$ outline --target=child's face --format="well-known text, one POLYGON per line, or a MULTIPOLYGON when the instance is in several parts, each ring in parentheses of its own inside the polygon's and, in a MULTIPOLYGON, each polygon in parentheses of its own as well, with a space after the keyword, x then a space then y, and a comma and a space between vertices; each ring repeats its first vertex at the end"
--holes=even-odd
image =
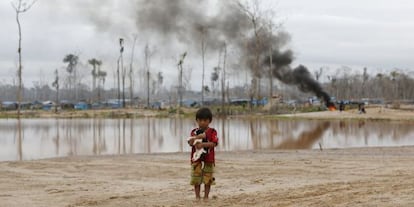
POLYGON ((205 129, 208 128, 209 124, 210 124, 210 120, 208 119, 196 119, 197 125, 198 123, 199 128, 205 129))

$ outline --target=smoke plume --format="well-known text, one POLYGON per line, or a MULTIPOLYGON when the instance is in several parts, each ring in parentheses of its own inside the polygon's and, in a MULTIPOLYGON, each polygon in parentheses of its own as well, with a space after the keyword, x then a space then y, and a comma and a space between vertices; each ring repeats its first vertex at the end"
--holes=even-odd
MULTIPOLYGON (((327 106, 333 105, 330 101, 330 95, 324 91, 320 84, 314 79, 309 71, 305 66, 301 65, 297 67, 292 69, 290 65, 294 59, 292 50, 287 50, 283 52, 275 51, 272 55, 272 63, 273 61, 272 69, 272 73, 277 79, 286 84, 290 85, 294 85, 298 87, 301 91, 306 92, 310 92, 314 93, 317 97, 322 98, 325 102, 327 106)), ((264 62, 264 65, 270 66, 270 57, 267 57, 264 62)))
POLYGON ((135 14, 136 14, 136 26, 139 31, 143 31, 152 32, 156 34, 160 34, 165 38, 172 40, 177 40, 183 43, 199 46, 202 40, 208 47, 217 49, 222 46, 224 42, 236 42, 241 40, 243 36, 251 27, 247 17, 237 8, 235 4, 229 1, 219 1, 214 5, 210 5, 211 1, 195 0, 142 0, 137 2, 135 14), (212 13, 211 10, 217 10, 217 13, 212 13))
MULTIPOLYGON (((290 35, 279 28, 275 33, 268 24, 268 20, 259 16, 253 21, 246 11, 247 7, 243 8, 234 1, 218 1, 214 2, 203 0, 138 0, 127 4, 128 10, 125 15, 128 21, 133 21, 134 28, 130 28, 131 33, 138 32, 140 37, 149 38, 155 36, 162 39, 166 44, 161 45, 166 51, 169 43, 182 43, 199 51, 202 41, 207 47, 207 53, 217 53, 223 47, 223 43, 231 45, 238 50, 241 58, 239 62, 251 70, 251 74, 256 77, 260 77, 267 73, 265 69, 269 67, 269 54, 272 50, 272 70, 275 77, 286 84, 295 85, 304 92, 312 92, 323 99, 328 103, 330 99, 328 94, 324 91, 318 82, 314 80, 306 67, 301 65, 293 69, 289 66, 294 59, 292 50, 284 49, 290 41, 290 35), (253 22, 257 25, 254 31, 253 22)), ((96 22, 98 28, 114 28, 109 25, 117 22, 117 26, 123 23, 119 21, 101 19, 106 15, 99 12, 89 13, 95 16, 92 20, 96 22)), ((107 8, 112 1, 105 3, 100 2, 100 8, 107 8)), ((111 6, 122 6, 123 2, 111 6)))

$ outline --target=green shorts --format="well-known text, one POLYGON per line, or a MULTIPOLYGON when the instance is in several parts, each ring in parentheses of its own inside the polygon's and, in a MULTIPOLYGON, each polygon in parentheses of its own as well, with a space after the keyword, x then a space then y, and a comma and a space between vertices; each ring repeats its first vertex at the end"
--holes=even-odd
POLYGON ((191 163, 191 179, 190 184, 193 185, 199 185, 203 183, 206 185, 214 185, 215 183, 215 178, 213 177, 214 167, 214 163, 204 163, 204 167, 202 162, 191 163))

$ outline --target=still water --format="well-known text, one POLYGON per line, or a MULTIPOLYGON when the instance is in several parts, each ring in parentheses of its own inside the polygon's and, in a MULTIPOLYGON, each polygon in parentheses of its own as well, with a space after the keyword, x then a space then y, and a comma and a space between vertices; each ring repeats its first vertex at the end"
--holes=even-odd
MULTIPOLYGON (((28 160, 79 155, 95 155, 118 154, 146 153, 185 152, 191 150, 186 141, 192 128, 196 127, 195 121, 191 119, 151 118, 142 118, 138 119, 23 119, 19 122, 15 119, 0 119, 0 161, 23 160, 28 160)), ((411 123, 378 121, 338 121, 293 120, 243 119, 221 119, 215 118, 210 126, 217 129, 219 138, 218 151, 228 151, 274 149, 289 149, 338 148, 384 146, 397 146, 414 145, 414 128, 411 123)))

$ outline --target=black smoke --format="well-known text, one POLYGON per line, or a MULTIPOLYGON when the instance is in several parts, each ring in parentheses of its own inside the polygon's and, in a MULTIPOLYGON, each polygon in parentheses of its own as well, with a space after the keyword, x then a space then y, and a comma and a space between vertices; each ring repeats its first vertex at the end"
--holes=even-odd
MULTIPOLYGON (((304 92, 313 92, 328 103, 330 98, 317 81, 313 79, 306 67, 302 65, 292 69, 290 65, 294 59, 292 50, 284 50, 291 38, 289 34, 280 28, 274 31, 269 26, 267 20, 259 16, 255 21, 258 30, 254 30, 252 19, 246 12, 247 7, 241 8, 242 5, 232 1, 182 0, 137 0, 132 3, 121 3, 128 5, 124 15, 125 18, 134 22, 131 32, 137 31, 142 38, 149 38, 155 35, 163 41, 162 49, 167 50, 168 42, 178 42, 194 48, 199 52, 202 40, 208 48, 207 53, 218 53, 222 48, 224 44, 233 46, 241 57, 240 61, 246 68, 251 70, 251 74, 256 77, 261 77, 268 74, 264 68, 269 67, 269 52, 273 51, 272 58, 273 64, 272 68, 274 76, 285 84, 295 85, 304 92)), ((122 25, 122 21, 115 21, 100 10, 89 14, 94 16, 93 20, 100 29, 113 28, 110 24, 122 25)), ((116 6, 112 1, 99 1, 99 8, 106 8, 116 6)), ((118 31, 109 31, 113 34, 118 31)))
MULTIPOLYGON (((325 92, 319 82, 314 79, 309 71, 305 66, 301 65, 295 68, 291 68, 290 64, 291 64, 294 58, 292 50, 287 50, 283 52, 275 51, 272 55, 272 62, 273 64, 271 69, 273 76, 282 82, 289 85, 294 85, 298 87, 302 92, 310 92, 314 93, 317 97, 322 98, 325 102, 327 107, 332 105, 329 93, 325 92)), ((270 66, 270 57, 268 56, 265 60, 263 64, 268 67, 270 66)))
POLYGON ((140 31, 152 32, 170 40, 192 45, 199 46, 202 39, 209 48, 216 49, 222 47, 224 42, 239 42, 251 27, 246 15, 241 12, 233 1, 219 1, 214 5, 210 5, 211 1, 199 0, 142 0, 136 2, 136 9, 133 14, 136 15, 136 28, 140 31), (218 12, 212 13, 212 9, 218 12))

